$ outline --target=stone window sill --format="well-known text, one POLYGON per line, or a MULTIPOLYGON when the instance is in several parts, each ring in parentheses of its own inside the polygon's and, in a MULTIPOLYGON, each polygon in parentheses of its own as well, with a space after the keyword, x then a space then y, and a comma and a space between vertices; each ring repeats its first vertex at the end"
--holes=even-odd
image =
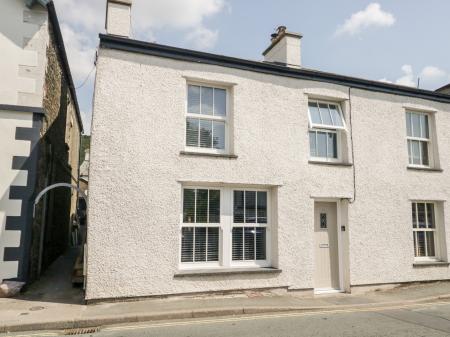
POLYGON ((236 155, 232 154, 228 154, 208 153, 202 152, 186 151, 180 151, 180 155, 185 156, 195 156, 212 157, 221 158, 232 159, 236 159, 239 157, 236 155))
POLYGON ((420 171, 437 172, 443 172, 443 169, 433 168, 425 167, 407 166, 407 170, 420 171))
POLYGON ((308 162, 309 164, 320 165, 335 166, 346 167, 350 167, 354 165, 352 163, 336 162, 332 162, 316 160, 309 160, 308 162))
POLYGON ((243 274, 268 274, 281 273, 281 269, 273 268, 249 267, 251 268, 227 268, 205 269, 194 269, 178 270, 174 275, 174 277, 179 277, 200 276, 215 276, 220 275, 243 274))
POLYGON ((417 261, 413 263, 413 267, 420 267, 437 266, 441 266, 445 267, 450 265, 450 263, 449 262, 441 261, 417 261))

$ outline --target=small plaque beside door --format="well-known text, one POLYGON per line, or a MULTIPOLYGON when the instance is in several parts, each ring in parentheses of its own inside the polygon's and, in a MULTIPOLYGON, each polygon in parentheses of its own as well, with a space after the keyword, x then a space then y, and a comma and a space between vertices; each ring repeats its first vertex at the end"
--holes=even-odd
POLYGON ((319 248, 329 248, 329 244, 319 244, 319 248))
POLYGON ((320 213, 320 229, 327 229, 327 214, 325 213, 320 213))

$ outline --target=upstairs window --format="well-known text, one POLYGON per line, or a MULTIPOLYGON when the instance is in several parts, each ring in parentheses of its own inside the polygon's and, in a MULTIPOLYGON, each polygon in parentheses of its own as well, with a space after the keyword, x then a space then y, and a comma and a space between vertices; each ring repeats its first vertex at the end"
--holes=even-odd
POLYGON ((227 151, 227 128, 228 109, 227 98, 227 90, 223 88, 211 87, 199 85, 188 84, 186 126, 186 148, 197 151, 223 153, 227 151))
POLYGON ((341 154, 340 143, 341 133, 345 128, 345 123, 340 108, 338 104, 318 101, 309 101, 308 106, 310 128, 309 132, 310 148, 310 157, 313 159, 325 161, 337 161, 341 160, 341 154))
POLYGON ((430 138, 429 115, 425 113, 415 112, 407 112, 406 115, 407 139, 409 165, 429 167, 430 165, 430 145, 431 143, 430 138))

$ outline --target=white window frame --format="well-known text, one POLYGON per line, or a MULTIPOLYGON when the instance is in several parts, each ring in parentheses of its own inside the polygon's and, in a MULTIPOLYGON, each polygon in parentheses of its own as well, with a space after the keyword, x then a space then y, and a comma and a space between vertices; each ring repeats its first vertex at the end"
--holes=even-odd
MULTIPOLYGON (((205 82, 187 81, 186 84, 185 117, 184 130, 184 150, 187 152, 207 153, 220 154, 228 154, 230 147, 230 141, 229 137, 230 133, 229 128, 230 130, 230 91, 229 87, 205 82), (225 122, 225 149, 206 148, 191 146, 186 145, 187 123, 187 118, 192 118, 201 120, 216 121, 225 122), (221 116, 207 115, 201 114, 201 87, 204 87, 222 89, 226 91, 226 107, 225 116, 221 116), (188 92, 190 84, 191 85, 200 87, 200 113, 188 113, 188 101, 189 97, 188 92)), ((213 96, 213 107, 214 105, 214 94, 213 96)), ((199 139, 200 137, 200 128, 199 130, 199 139)))
MULTIPOLYGON (((309 156, 310 160, 316 161, 331 162, 342 162, 342 142, 341 138, 346 132, 347 128, 343 112, 341 106, 339 102, 323 100, 313 99, 309 99, 307 108, 308 112, 309 127, 308 132, 309 156), (328 158, 328 139, 327 142, 327 157, 312 156, 310 151, 311 146, 310 142, 309 135, 311 131, 316 133, 316 148, 317 146, 317 132, 336 133, 337 151, 337 158, 328 158), (333 126, 321 124, 313 123, 309 109, 309 102, 320 104, 335 105, 341 118, 343 126, 333 126)), ((332 117, 330 113, 331 119, 333 119, 333 115, 332 117)))
POLYGON ((219 187, 210 185, 206 186, 192 184, 185 184, 181 186, 181 201, 178 252, 178 268, 181 270, 206 269, 234 268, 263 267, 271 267, 271 216, 271 194, 270 189, 263 188, 233 187, 219 187), (182 246, 182 227, 219 227, 219 262, 181 262, 182 246), (197 189, 220 190, 220 223, 183 223, 183 194, 184 189, 197 189), (266 227, 266 260, 236 261, 232 261, 232 233, 233 227, 266 227), (234 191, 244 191, 267 192, 267 224, 233 224, 234 214, 233 213, 234 203, 234 191))
MULTIPOLYGON (((411 202, 411 206, 415 204, 416 210, 415 209, 416 217, 416 228, 413 227, 413 238, 414 256, 414 260, 418 262, 435 261, 440 261, 440 256, 439 234, 437 210, 437 206, 435 202, 429 201, 415 200, 411 202), (416 232, 433 232, 434 244, 434 256, 418 256, 418 242, 416 232), (418 208, 417 204, 425 204, 425 220, 427 227, 425 228, 419 228, 418 213, 418 208), (428 215, 426 207, 427 204, 433 204, 434 224, 434 228, 428 228, 428 215), (416 241, 417 243, 414 248, 414 241, 416 241)), ((427 255, 427 245, 426 234, 425 237, 425 252, 427 255)))
MULTIPOLYGON (((405 117, 407 125, 409 121, 407 117, 409 113, 414 114, 423 115, 427 116, 428 120, 428 134, 429 138, 416 137, 407 135, 407 131, 408 125, 406 131, 406 135, 408 155, 408 167, 428 168, 433 167, 434 163, 433 152, 432 136, 431 119, 432 115, 429 113, 421 111, 410 110, 406 110, 405 117), (428 161, 428 165, 418 164, 413 164, 410 160, 409 153, 413 154, 412 149, 412 142, 409 141, 414 141, 425 142, 427 143, 428 161)), ((422 153, 421 149, 419 149, 420 161, 423 162, 422 153)), ((411 130, 413 126, 411 122, 411 130)))

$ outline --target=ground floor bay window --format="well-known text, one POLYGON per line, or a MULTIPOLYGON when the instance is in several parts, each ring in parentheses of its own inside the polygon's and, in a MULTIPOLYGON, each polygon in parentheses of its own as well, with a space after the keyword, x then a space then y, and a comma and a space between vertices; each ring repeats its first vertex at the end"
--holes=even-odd
POLYGON ((262 189, 189 187, 182 188, 182 199, 180 263, 180 268, 190 268, 223 267, 227 268, 238 267, 270 267, 270 191, 262 189))

